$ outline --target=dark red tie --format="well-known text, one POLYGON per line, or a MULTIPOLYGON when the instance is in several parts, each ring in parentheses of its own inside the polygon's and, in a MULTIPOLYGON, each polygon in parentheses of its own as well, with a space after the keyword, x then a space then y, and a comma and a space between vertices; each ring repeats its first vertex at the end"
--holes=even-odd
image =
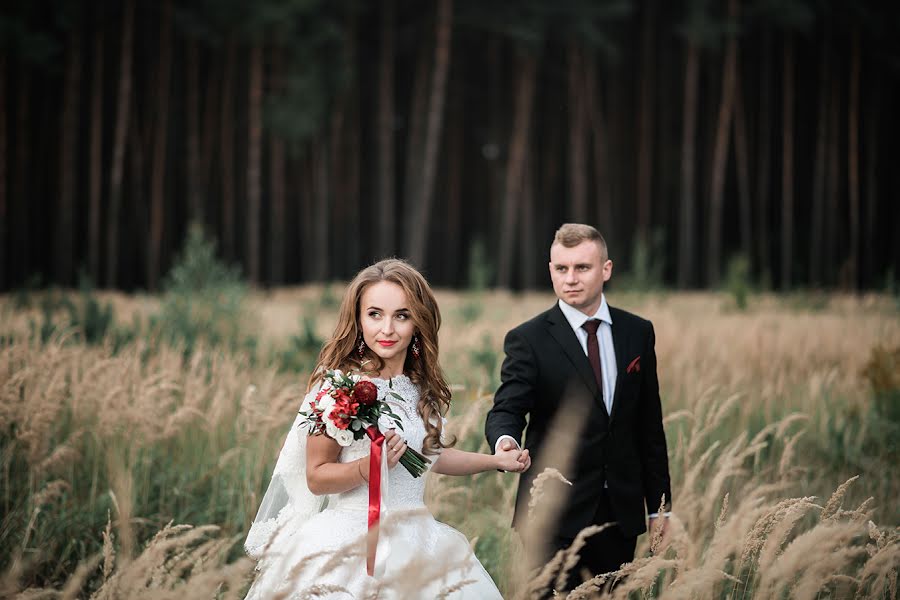
POLYGON ((582 326, 588 333, 587 346, 588 354, 588 358, 594 372, 597 383, 602 395, 603 388, 599 346, 597 334, 601 321, 596 319, 592 319, 585 322, 582 326))

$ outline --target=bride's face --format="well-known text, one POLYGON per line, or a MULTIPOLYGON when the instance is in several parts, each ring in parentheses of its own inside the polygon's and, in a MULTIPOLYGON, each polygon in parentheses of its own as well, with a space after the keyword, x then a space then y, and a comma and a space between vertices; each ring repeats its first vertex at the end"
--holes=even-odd
POLYGON ((381 281, 367 287, 362 294, 360 302, 360 323, 365 343, 373 352, 384 360, 387 368, 394 374, 401 374, 408 347, 415 332, 415 328, 405 293, 401 287, 391 282, 381 281))

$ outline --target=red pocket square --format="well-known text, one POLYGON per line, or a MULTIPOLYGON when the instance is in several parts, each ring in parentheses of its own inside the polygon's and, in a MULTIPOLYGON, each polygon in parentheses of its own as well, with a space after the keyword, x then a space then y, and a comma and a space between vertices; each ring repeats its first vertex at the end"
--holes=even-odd
POLYGON ((626 373, 639 372, 640 370, 640 355, 634 359, 630 362, 626 368, 626 373))

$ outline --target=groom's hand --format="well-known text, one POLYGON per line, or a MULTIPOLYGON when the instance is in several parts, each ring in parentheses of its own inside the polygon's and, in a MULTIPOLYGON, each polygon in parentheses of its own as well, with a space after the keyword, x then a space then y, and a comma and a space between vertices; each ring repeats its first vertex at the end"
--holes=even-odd
POLYGON ((496 455, 500 463, 499 469, 503 471, 522 472, 526 471, 531 465, 530 451, 526 450, 522 451, 513 439, 502 439, 497 446, 496 455))

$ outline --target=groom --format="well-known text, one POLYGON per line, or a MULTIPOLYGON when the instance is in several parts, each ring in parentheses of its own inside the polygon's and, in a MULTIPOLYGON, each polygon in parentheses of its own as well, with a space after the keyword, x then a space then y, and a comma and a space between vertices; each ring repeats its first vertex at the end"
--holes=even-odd
MULTIPOLYGON (((616 523, 588 539, 573 574, 586 569, 593 575, 613 571, 633 559, 637 536, 645 531, 648 512, 651 531, 664 526, 667 514, 657 515, 663 495, 667 511, 672 499, 657 373, 654 330, 651 322, 607 304, 602 285, 611 278, 612 266, 604 239, 594 227, 582 224, 564 224, 556 233, 550 249, 550 276, 558 301, 552 308, 511 330, 505 338, 501 382, 486 420, 486 438, 495 452, 519 451, 524 443, 535 464, 557 468, 573 483, 545 548, 551 554, 570 545, 580 530, 593 524, 616 523), (559 408, 574 401, 583 424, 575 442, 574 455, 564 464, 545 443, 559 408)), ((531 484, 539 469, 532 469, 520 479, 513 525, 520 529, 528 518, 531 484)))

